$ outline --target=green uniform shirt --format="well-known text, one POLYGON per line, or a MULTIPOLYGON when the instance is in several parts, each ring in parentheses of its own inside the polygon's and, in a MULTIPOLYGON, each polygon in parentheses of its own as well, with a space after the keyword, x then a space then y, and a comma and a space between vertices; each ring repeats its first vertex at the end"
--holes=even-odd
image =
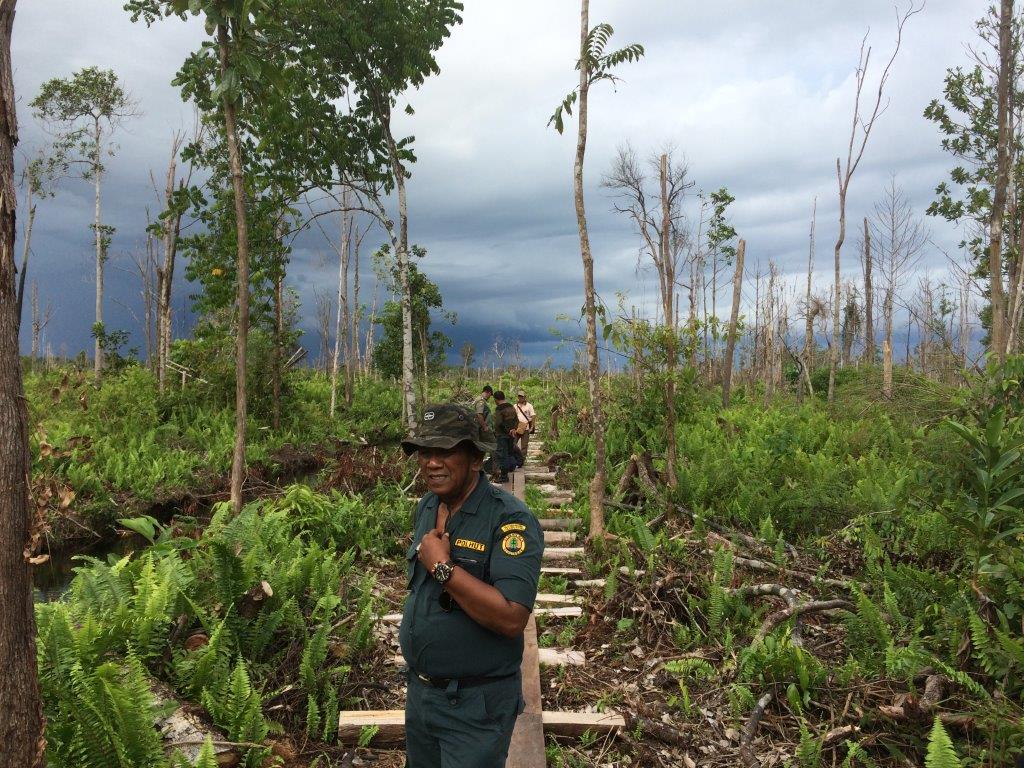
MULTIPOLYGON (((478 624, 455 604, 451 612, 445 612, 438 601, 443 588, 417 560, 416 545, 435 525, 439 502, 436 494, 428 493, 418 502, 414 537, 407 554, 409 594, 406 599, 400 633, 401 651, 408 667, 415 672, 442 678, 512 675, 520 669, 523 650, 523 637, 507 638, 478 624)), ((476 487, 460 509, 447 523, 453 561, 472 575, 498 589, 506 599, 521 604, 532 611, 537 591, 543 550, 543 535, 536 518, 523 503, 507 492, 490 484, 482 471, 476 487)))

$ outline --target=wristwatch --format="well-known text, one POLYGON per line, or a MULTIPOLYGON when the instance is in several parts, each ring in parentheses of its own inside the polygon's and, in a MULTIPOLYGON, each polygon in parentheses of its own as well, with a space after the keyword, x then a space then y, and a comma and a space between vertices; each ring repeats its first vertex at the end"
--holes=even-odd
POLYGON ((451 578, 455 564, 450 560, 436 563, 431 572, 434 579, 441 584, 445 584, 451 578))

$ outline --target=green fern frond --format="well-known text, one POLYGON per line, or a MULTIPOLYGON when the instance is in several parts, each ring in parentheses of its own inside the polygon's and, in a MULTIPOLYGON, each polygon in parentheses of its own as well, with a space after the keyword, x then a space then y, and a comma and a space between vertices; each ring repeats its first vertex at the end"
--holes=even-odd
POLYGON ((926 768, 962 768, 962 764, 954 748, 951 740, 938 717, 936 716, 930 733, 925 762, 926 768))

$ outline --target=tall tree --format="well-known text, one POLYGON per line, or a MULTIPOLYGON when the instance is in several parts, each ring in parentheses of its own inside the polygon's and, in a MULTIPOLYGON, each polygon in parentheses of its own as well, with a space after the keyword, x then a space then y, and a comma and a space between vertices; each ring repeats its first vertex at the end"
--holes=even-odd
POLYGON ((1010 160, 1010 92, 1013 58, 1011 32, 1013 9, 1013 0, 1001 0, 999 27, 999 71, 997 81, 997 159, 993 201, 989 229, 989 262, 990 296, 992 311, 990 348, 999 363, 1006 359, 1006 308, 1004 302, 1002 256, 1003 220, 1009 182, 1010 160))
POLYGON ((729 404, 733 370, 739 309, 741 297, 746 242, 740 238, 736 254, 736 267, 733 282, 733 291, 724 364, 723 389, 723 408, 728 408, 729 404))
POLYGON ((984 292, 990 301, 981 311, 982 324, 989 332, 986 340, 993 351, 992 337, 994 304, 991 300, 991 289, 1002 290, 1002 278, 996 286, 990 273, 993 258, 991 230, 995 208, 995 188, 998 179, 1005 178, 1007 186, 1003 199, 1010 202, 1001 212, 999 266, 1007 278, 1004 303, 1006 324, 1005 346, 1010 351, 1020 349, 1019 319, 1014 333, 1014 321, 1024 310, 1024 275, 1021 242, 1024 207, 1016 202, 1024 199, 1024 125, 1016 96, 1024 87, 1024 56, 1022 52, 1024 21, 1019 16, 1010 20, 1010 47, 1003 45, 1002 6, 994 3, 976 24, 980 44, 967 48, 974 60, 973 66, 952 68, 947 71, 942 98, 931 101, 923 114, 941 131, 941 147, 957 161, 947 180, 938 184, 935 191, 936 197, 926 212, 965 226, 961 245, 973 258, 979 277, 988 277, 989 289, 984 292), (1009 76, 1006 86, 1010 106, 1008 123, 1000 119, 1000 78, 1009 76), (1005 177, 1000 174, 1000 128, 1003 132, 1003 161, 1008 169, 1005 177), (1009 66, 1003 66, 1006 51, 1010 54, 1009 66))
POLYGON ((912 5, 905 11, 898 14, 895 47, 880 75, 874 99, 863 112, 861 103, 870 63, 871 49, 867 44, 867 34, 862 41, 857 68, 855 74, 855 94, 850 133, 845 163, 840 157, 836 158, 839 205, 839 231, 834 250, 834 273, 833 336, 830 353, 829 381, 827 394, 829 403, 834 402, 835 386, 835 375, 839 360, 840 299, 841 293, 841 252, 846 236, 846 202, 851 180, 862 158, 874 126, 883 109, 882 102, 885 88, 894 62, 901 46, 904 27, 909 18, 918 13, 923 8, 912 5))
POLYGON ((0 597, 0 670, 0 765, 40 768, 44 763, 43 717, 37 675, 32 577, 25 549, 31 537, 28 481, 30 469, 28 416, 23 388, 18 338, 19 319, 16 313, 16 268, 14 254, 16 219, 16 199, 14 179, 14 150, 18 137, 10 50, 16 0, 0 0, 0 489, 0 597))
POLYGON ((921 253, 928 240, 928 233, 915 214, 903 191, 892 176, 881 201, 876 203, 871 223, 874 258, 881 283, 883 335, 883 394, 887 397, 892 397, 892 359, 894 318, 897 289, 903 282, 907 274, 921 257, 921 253))
POLYGON ((864 284, 865 306, 864 311, 865 331, 864 360, 870 365, 874 364, 876 347, 875 340, 874 311, 873 260, 871 245, 871 237, 868 219, 865 215, 863 222, 863 262, 864 284))
POLYGON ((94 214, 93 225, 95 256, 95 278, 94 371, 97 382, 101 379, 103 364, 103 341, 106 332, 103 322, 104 268, 114 228, 102 223, 101 186, 105 169, 104 158, 113 153, 112 134, 123 121, 138 114, 137 102, 127 92, 114 72, 88 66, 66 79, 54 78, 45 82, 36 97, 30 104, 39 119, 57 130, 55 144, 68 165, 81 167, 81 177, 92 182, 94 189, 94 214))
POLYGON ((560 134, 564 129, 563 114, 571 115, 573 106, 578 103, 577 145, 574 163, 574 199, 584 276, 586 336, 588 367, 588 388, 593 426, 595 451, 595 472, 589 486, 590 518, 590 537, 604 536, 604 503, 607 474, 602 395, 600 388, 600 363, 597 345, 597 305, 593 271, 593 260, 588 231, 584 197, 583 174, 587 140, 589 87, 600 80, 617 81, 612 69, 618 64, 640 60, 644 53, 643 46, 635 43, 607 54, 605 48, 613 32, 611 25, 603 23, 591 29, 589 25, 589 0, 581 0, 580 49, 576 67, 579 72, 579 82, 556 109, 549 121, 560 134))
MULTIPOLYGON (((611 170, 602 181, 601 185, 614 191, 619 201, 614 205, 615 211, 627 215, 641 237, 644 250, 653 262, 657 275, 665 335, 665 380, 664 387, 666 442, 666 461, 665 472, 670 486, 675 487, 677 443, 675 431, 677 417, 675 388, 678 357, 678 329, 675 320, 675 289, 680 277, 679 259, 685 242, 682 206, 687 190, 693 187, 686 164, 675 159, 671 150, 651 157, 647 164, 652 176, 656 176, 658 185, 648 188, 650 179, 629 143, 621 145, 611 170)), ((639 369, 639 360, 633 368, 639 369)))
POLYGON ((56 183, 60 176, 67 170, 63 153, 52 153, 47 150, 40 150, 28 163, 23 173, 23 183, 25 187, 25 198, 24 210, 27 216, 23 234, 21 265, 18 274, 17 301, 17 310, 20 323, 23 311, 26 281, 31 250, 31 243, 37 208, 37 200, 53 196, 56 183))

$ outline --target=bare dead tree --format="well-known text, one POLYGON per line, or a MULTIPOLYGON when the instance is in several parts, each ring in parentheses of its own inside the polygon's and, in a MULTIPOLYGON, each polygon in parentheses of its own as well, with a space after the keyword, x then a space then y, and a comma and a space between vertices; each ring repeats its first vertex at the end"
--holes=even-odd
POLYGON ((883 194, 883 199, 875 204, 871 223, 874 259, 881 282, 882 294, 883 335, 890 358, 888 362, 883 359, 883 392, 886 397, 891 397, 891 376, 894 314, 897 292, 906 275, 917 264, 928 241, 928 233, 893 176, 883 194))
POLYGON ((333 362, 331 352, 331 317, 333 308, 331 296, 318 288, 314 288, 314 298, 316 306, 315 316, 316 316, 319 347, 318 364, 325 372, 333 369, 333 362))
MULTIPOLYGON (((834 250, 834 289, 836 300, 833 307, 833 329, 834 335, 840 326, 841 252, 846 235, 846 203, 850 182, 862 158, 872 131, 878 118, 884 110, 882 103, 885 88, 893 64, 901 46, 904 27, 908 19, 920 12, 924 6, 917 7, 912 4, 906 11, 897 14, 896 39, 894 49, 880 76, 874 101, 866 120, 863 115, 861 101, 870 63, 871 49, 867 44, 867 35, 862 39, 857 69, 855 75, 855 96, 850 135, 845 163, 836 157, 836 170, 839 194, 839 232, 834 250)), ((839 345, 833 342, 831 349, 828 394, 828 402, 834 402, 835 374, 839 359, 839 345)))
MULTIPOLYGON (((812 213, 810 226, 807 279, 804 307, 805 329, 803 352, 803 378, 809 394, 813 395, 813 388, 810 377, 814 350, 814 333, 813 326, 818 307, 812 303, 812 289, 814 265, 816 253, 816 196, 812 204, 812 213)), ((802 402, 804 393, 803 384, 797 384, 798 402, 802 402)))
POLYGON ((736 254, 736 266, 733 281, 733 292, 724 363, 723 390, 723 408, 727 408, 729 403, 736 342, 736 332, 741 298, 746 241, 740 238, 736 254))
MULTIPOLYGON (((142 323, 146 348, 146 359, 150 369, 157 371, 156 336, 154 329, 154 317, 157 300, 157 265, 154 235, 148 226, 146 238, 142 249, 134 249, 128 253, 140 280, 140 295, 143 307, 142 323)), ((148 208, 146 214, 147 222, 151 221, 148 208)))
POLYGON ((679 256, 684 253, 685 229, 682 206, 687 191, 693 187, 685 161, 673 157, 674 152, 671 148, 648 159, 646 171, 630 144, 624 143, 619 149, 611 170, 602 181, 602 186, 613 191, 617 201, 613 206, 616 211, 627 216, 642 239, 642 250, 653 262, 657 274, 663 321, 666 331, 666 374, 664 388, 667 445, 665 475, 670 486, 675 487, 677 482, 675 468, 677 459, 675 382, 678 352, 676 343, 678 332, 675 314, 675 289, 680 276, 679 256), (652 177, 658 180, 653 190, 649 188, 652 177))
POLYGON ((871 247, 871 237, 868 219, 865 215, 863 223, 862 265, 864 280, 864 320, 865 332, 864 359, 869 365, 874 363, 876 346, 875 344, 874 307, 873 268, 873 261, 871 247))
POLYGON ((34 363, 38 360, 42 334, 52 317, 52 306, 48 301, 45 310, 40 310, 38 286, 34 279, 31 284, 31 358, 34 363))

